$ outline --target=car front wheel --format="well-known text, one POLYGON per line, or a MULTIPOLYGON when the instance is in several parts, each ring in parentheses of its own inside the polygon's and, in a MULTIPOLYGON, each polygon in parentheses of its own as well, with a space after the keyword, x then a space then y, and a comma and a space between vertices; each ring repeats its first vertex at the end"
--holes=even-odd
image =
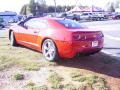
POLYGON ((4 25, 0 25, 0 29, 5 27, 4 26, 4 25))
POLYGON ((13 30, 10 35, 10 43, 12 46, 16 46, 17 44, 14 34, 13 30))
POLYGON ((54 42, 50 39, 46 39, 43 43, 42 48, 42 52, 46 60, 51 61, 56 61, 54 60, 58 59, 58 54, 57 49, 54 42))

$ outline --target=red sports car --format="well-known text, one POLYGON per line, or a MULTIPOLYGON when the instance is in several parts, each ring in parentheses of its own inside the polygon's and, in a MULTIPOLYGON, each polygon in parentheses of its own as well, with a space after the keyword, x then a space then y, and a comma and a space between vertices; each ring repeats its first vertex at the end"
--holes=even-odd
POLYGON ((75 56, 75 55, 79 53, 87 55, 93 54, 99 52, 103 47, 103 34, 101 31, 90 29, 79 23, 75 21, 67 19, 61 18, 48 18, 43 17, 45 18, 29 18, 23 21, 16 25, 11 26, 11 27, 9 30, 9 37, 11 45, 14 46, 19 44, 27 47, 38 51, 43 53, 43 54, 46 59, 47 60, 52 61, 57 60, 58 57, 67 58, 71 58, 75 56))

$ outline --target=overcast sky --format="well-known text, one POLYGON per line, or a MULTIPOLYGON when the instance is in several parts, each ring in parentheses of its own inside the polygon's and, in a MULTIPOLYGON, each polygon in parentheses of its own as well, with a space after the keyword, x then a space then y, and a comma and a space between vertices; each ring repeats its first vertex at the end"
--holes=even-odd
MULTIPOLYGON (((1 0, 0 5, 0 12, 3 11, 16 11, 18 14, 20 11, 21 7, 25 4, 29 3, 30 0, 1 0)), ((92 4, 100 7, 104 7, 105 6, 107 2, 112 1, 116 1, 114 0, 79 0, 79 4, 80 3, 83 5, 87 5, 91 6, 92 4)), ((58 6, 59 5, 75 5, 76 4, 76 0, 56 0, 58 6)), ((54 0, 46 0, 46 3, 49 5, 54 5, 54 0)))

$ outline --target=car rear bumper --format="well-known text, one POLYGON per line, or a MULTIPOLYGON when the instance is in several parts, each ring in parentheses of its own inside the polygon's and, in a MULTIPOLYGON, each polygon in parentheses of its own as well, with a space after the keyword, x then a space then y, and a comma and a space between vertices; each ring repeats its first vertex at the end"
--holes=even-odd
POLYGON ((103 39, 101 40, 95 40, 99 43, 98 44, 97 46, 92 46, 92 42, 94 41, 81 41, 69 42, 57 41, 57 45, 58 51, 60 57, 68 58, 72 58, 73 57, 78 53, 84 53, 84 54, 97 52, 101 50, 103 47, 103 39))

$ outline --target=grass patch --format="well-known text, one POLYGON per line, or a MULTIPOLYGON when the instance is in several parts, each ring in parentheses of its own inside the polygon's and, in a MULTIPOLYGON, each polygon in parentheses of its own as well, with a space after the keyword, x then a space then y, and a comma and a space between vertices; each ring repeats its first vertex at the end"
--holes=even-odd
POLYGON ((36 84, 31 81, 29 81, 27 85, 27 86, 31 87, 36 86, 34 85, 36 84))
POLYGON ((45 85, 41 85, 43 86, 35 86, 31 89, 34 90, 48 90, 47 86, 45 85))
POLYGON ((57 89, 61 88, 61 84, 60 84, 63 79, 61 76, 60 76, 55 72, 51 74, 48 78, 48 82, 51 84, 52 88, 57 89))
POLYGON ((98 79, 100 79, 98 76, 90 74, 86 75, 81 75, 79 72, 75 72, 70 74, 73 81, 84 82, 89 83, 87 84, 92 84, 96 83, 98 79))
POLYGON ((44 86, 33 86, 27 87, 27 90, 49 90, 46 85, 42 85, 44 86))
POLYGON ((27 90, 48 90, 48 87, 45 85, 40 86, 36 86, 35 83, 34 83, 31 81, 29 81, 27 85, 27 90))
MULTIPOLYGON (((78 72, 74 73, 76 72, 70 74, 72 79, 72 81, 77 82, 80 84, 78 87, 83 89, 84 90, 84 89, 87 90, 84 88, 87 88, 95 90, 108 90, 108 87, 106 85, 105 79, 102 78, 95 75, 90 74, 84 75, 82 75, 78 72)), ((80 90, 81 90, 81 89, 80 88, 80 90)))
POLYGON ((82 76, 74 78, 73 80, 81 82, 85 82, 89 84, 93 84, 97 82, 98 78, 98 76, 92 75, 84 75, 86 76, 82 76))
POLYGON ((22 66, 24 70, 29 70, 30 71, 34 70, 35 71, 39 70, 42 65, 40 63, 26 60, 21 61, 23 60, 17 62, 17 64, 21 66, 21 68, 22 66))
POLYGON ((9 67, 14 65, 14 61, 15 57, 8 55, 0 54, 0 70, 4 70, 5 68, 9 68, 9 67))
POLYGON ((71 83, 70 84, 66 84, 65 86, 65 90, 77 90, 75 86, 71 83))
POLYGON ((13 79, 16 80, 23 80, 24 79, 24 75, 19 73, 15 73, 13 76, 13 79))
POLYGON ((82 76, 79 72, 73 72, 70 74, 71 78, 76 78, 82 76))
POLYGON ((1 43, 0 46, 0 70, 5 70, 3 69, 9 68, 15 65, 18 66, 19 66, 26 70, 39 70, 41 66, 42 67, 47 66, 53 66, 57 64, 54 62, 49 62, 40 60, 43 59, 42 54, 38 52, 34 51, 31 50, 23 47, 13 47, 8 44, 10 43, 8 39, 9 38, 0 38, 1 43))

